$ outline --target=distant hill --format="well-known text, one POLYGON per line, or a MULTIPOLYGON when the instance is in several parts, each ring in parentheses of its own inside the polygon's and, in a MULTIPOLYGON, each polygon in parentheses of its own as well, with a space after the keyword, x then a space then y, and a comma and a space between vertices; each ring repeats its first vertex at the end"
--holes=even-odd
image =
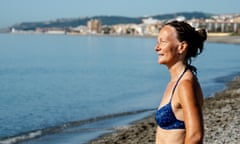
MULTIPOLYGON (((22 30, 34 30, 37 28, 50 28, 52 27, 59 28, 76 27, 80 25, 86 25, 87 21, 88 21, 91 19, 97 19, 101 20, 102 24, 102 25, 106 25, 125 24, 131 23, 135 24, 139 24, 142 23, 142 19, 147 18, 145 17, 133 17, 115 16, 94 16, 94 17, 74 18, 68 19, 68 18, 53 20, 55 21, 32 22, 23 22, 19 24, 16 24, 10 27, 14 27, 15 29, 22 30)), ((166 20, 175 18, 179 16, 183 16, 187 19, 198 18, 204 18, 202 19, 208 18, 212 16, 212 14, 209 14, 201 12, 180 12, 182 13, 165 14, 150 16, 149 17, 160 20, 166 20)))
POLYGON ((152 16, 152 18, 161 20, 166 19, 171 19, 175 18, 179 16, 183 16, 188 20, 194 18, 200 19, 202 18, 204 19, 209 18, 214 15, 212 14, 200 12, 178 12, 180 13, 165 14, 152 16))

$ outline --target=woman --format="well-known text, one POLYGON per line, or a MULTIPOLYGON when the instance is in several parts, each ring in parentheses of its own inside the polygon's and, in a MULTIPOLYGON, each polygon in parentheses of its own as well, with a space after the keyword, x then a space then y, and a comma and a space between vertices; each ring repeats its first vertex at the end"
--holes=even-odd
POLYGON ((203 138, 203 120, 202 116, 201 107, 203 103, 203 98, 201 88, 196 76, 196 68, 191 65, 191 59, 195 57, 201 53, 203 49, 203 44, 207 37, 206 32, 204 29, 197 31, 195 29, 185 22, 174 21, 164 25, 160 32, 158 36, 158 41, 155 49, 158 55, 158 63, 167 66, 168 70, 169 70, 171 79, 167 86, 162 98, 160 105, 156 113, 156 117, 155 118, 158 125, 157 129, 156 138, 156 144, 202 144, 203 138))

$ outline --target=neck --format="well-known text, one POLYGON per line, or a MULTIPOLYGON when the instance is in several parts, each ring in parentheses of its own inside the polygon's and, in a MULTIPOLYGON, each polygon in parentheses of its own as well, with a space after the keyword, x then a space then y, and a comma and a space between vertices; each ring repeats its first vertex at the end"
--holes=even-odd
POLYGON ((183 71, 185 70, 186 66, 184 63, 180 62, 177 63, 169 67, 168 68, 170 73, 171 79, 171 81, 176 81, 183 71))

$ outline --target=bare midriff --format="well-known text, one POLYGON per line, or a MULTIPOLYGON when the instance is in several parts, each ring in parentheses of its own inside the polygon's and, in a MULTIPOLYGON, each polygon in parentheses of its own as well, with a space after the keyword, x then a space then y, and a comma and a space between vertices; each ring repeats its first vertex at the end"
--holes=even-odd
POLYGON ((156 144, 184 144, 185 134, 185 129, 180 129, 168 130, 162 129, 159 127, 157 127, 156 142, 156 144))

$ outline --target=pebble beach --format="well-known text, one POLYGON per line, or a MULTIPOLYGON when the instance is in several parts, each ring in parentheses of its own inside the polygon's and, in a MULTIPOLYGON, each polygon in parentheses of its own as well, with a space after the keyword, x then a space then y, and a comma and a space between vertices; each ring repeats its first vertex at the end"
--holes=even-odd
MULTIPOLYGON (((226 88, 223 90, 214 94, 213 96, 204 100, 203 110, 204 122, 204 144, 240 144, 240 82, 240 76, 236 76, 233 80, 226 84, 226 88)), ((93 141, 89 142, 89 144, 155 144, 155 139, 156 125, 153 112, 153 114, 141 120, 135 122, 126 126, 116 128, 115 132, 108 134, 104 135, 93 141)), ((208 42, 216 42, 236 44, 240 44, 240 36, 211 36, 208 38, 208 42)))

